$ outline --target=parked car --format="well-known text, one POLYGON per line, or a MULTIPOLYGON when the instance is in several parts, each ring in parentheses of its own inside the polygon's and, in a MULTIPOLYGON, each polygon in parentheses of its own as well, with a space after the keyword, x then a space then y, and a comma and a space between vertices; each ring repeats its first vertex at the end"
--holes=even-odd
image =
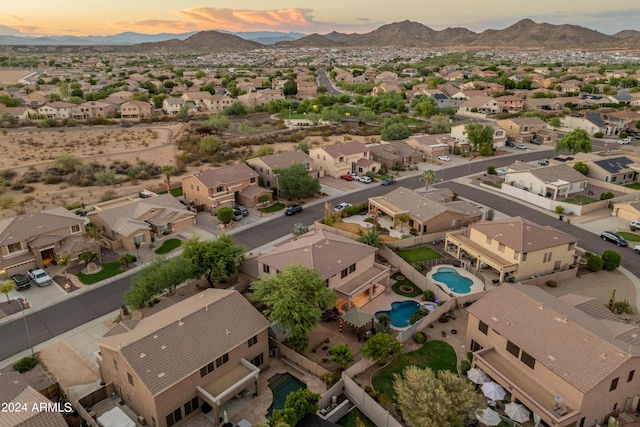
POLYGON ((238 208, 232 208, 233 212, 233 219, 234 221, 238 221, 242 220, 243 216, 242 211, 238 208))
POLYGON ((36 286, 42 287, 50 285, 52 281, 49 275, 43 270, 39 268, 34 269, 27 270, 27 274, 30 279, 38 285, 36 286))
POLYGON ((440 156, 439 155, 438 160, 446 162, 450 162, 450 160, 451 160, 449 156, 443 155, 444 156, 440 156))
POLYGON ((514 147, 515 145, 516 144, 512 141, 506 141, 505 145, 508 147, 514 147))
POLYGON ((10 277, 10 278, 16 285, 16 289, 18 290, 22 290, 30 288, 31 284, 29 278, 21 274, 17 274, 10 277))
POLYGON ((247 216, 249 213, 249 211, 247 207, 241 205, 237 205, 236 208, 241 211, 242 216, 247 216))
POLYGON ((617 141, 618 144, 626 145, 630 143, 630 138, 622 138, 617 141))
POLYGON ((519 143, 515 145, 515 148, 525 150, 527 149, 527 146, 526 145, 522 143, 519 143))
POLYGON ((542 159, 538 161, 538 165, 544 166, 548 166, 549 164, 549 160, 545 159, 542 159))
POLYGON ((616 233, 608 231, 604 231, 601 235, 600 237, 604 240, 606 240, 619 246, 623 246, 624 247, 628 246, 628 242, 620 235, 616 233))
POLYGON ((350 175, 343 175, 340 177, 342 180, 349 181, 353 181, 354 179, 354 177, 350 175))
POLYGON ((381 185, 386 186, 387 186, 391 185, 395 183, 395 180, 392 178, 388 178, 384 180, 383 180, 381 185))
POLYGON ((537 138, 533 138, 530 142, 533 144, 540 145, 544 142, 543 141, 537 138))
POLYGON ((334 207, 334 211, 340 211, 346 208, 347 207, 352 206, 352 204, 344 202, 342 202, 334 207))
POLYGON ((640 254, 640 245, 636 245, 634 248, 634 252, 637 254, 640 254))
POLYGON ((634 227, 640 229, 640 220, 632 220, 630 223, 630 227, 634 227))
POLYGON ((367 176, 360 176, 357 180, 363 183, 367 184, 372 182, 371 178, 367 176))
POLYGON ((303 209, 301 205, 295 204, 297 205, 292 205, 286 208, 284 212, 286 216, 291 216, 297 213, 302 212, 303 209))

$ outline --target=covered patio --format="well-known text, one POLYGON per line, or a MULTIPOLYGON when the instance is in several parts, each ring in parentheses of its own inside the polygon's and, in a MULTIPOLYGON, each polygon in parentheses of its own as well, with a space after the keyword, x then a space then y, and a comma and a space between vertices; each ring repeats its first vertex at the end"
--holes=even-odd
POLYGON ((378 295, 384 292, 389 285, 390 268, 374 262, 374 265, 366 271, 343 284, 339 287, 334 289, 338 298, 336 305, 343 312, 347 311, 355 305, 361 306, 370 301, 378 295))

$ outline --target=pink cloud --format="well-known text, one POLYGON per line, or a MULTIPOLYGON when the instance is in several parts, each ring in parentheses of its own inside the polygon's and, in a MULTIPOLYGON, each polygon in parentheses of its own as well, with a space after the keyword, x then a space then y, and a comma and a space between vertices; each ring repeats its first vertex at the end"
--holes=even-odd
POLYGON ((145 33, 158 33, 162 32, 171 33, 181 33, 202 30, 201 26, 196 23, 174 20, 168 20, 146 19, 148 20, 126 21, 109 22, 108 25, 117 29, 129 31, 135 31, 145 33))

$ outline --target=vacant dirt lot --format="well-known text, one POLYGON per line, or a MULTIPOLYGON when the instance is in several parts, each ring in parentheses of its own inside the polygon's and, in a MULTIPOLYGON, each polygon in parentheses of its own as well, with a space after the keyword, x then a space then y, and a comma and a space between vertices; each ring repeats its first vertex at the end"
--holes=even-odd
POLYGON ((19 80, 32 72, 25 70, 0 70, 0 84, 5 85, 14 84, 18 83, 19 80))

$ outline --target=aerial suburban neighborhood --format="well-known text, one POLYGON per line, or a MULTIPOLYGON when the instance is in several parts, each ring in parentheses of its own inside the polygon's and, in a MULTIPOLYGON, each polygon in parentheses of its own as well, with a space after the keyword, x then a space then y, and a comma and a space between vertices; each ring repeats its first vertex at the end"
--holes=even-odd
MULTIPOLYGON (((610 35, 585 25, 548 24, 520 18, 498 29, 432 28, 412 20, 372 26, 362 17, 361 31, 265 31, 239 31, 221 8, 176 11, 176 16, 212 16, 207 28, 185 25, 164 33, 147 31, 98 36, 33 35, 21 26, 0 26, 0 311, 0 426, 449 427, 492 426, 549 427, 640 426, 640 324, 640 35, 631 27, 610 35)), ((242 11, 267 22, 283 11, 242 11)))

